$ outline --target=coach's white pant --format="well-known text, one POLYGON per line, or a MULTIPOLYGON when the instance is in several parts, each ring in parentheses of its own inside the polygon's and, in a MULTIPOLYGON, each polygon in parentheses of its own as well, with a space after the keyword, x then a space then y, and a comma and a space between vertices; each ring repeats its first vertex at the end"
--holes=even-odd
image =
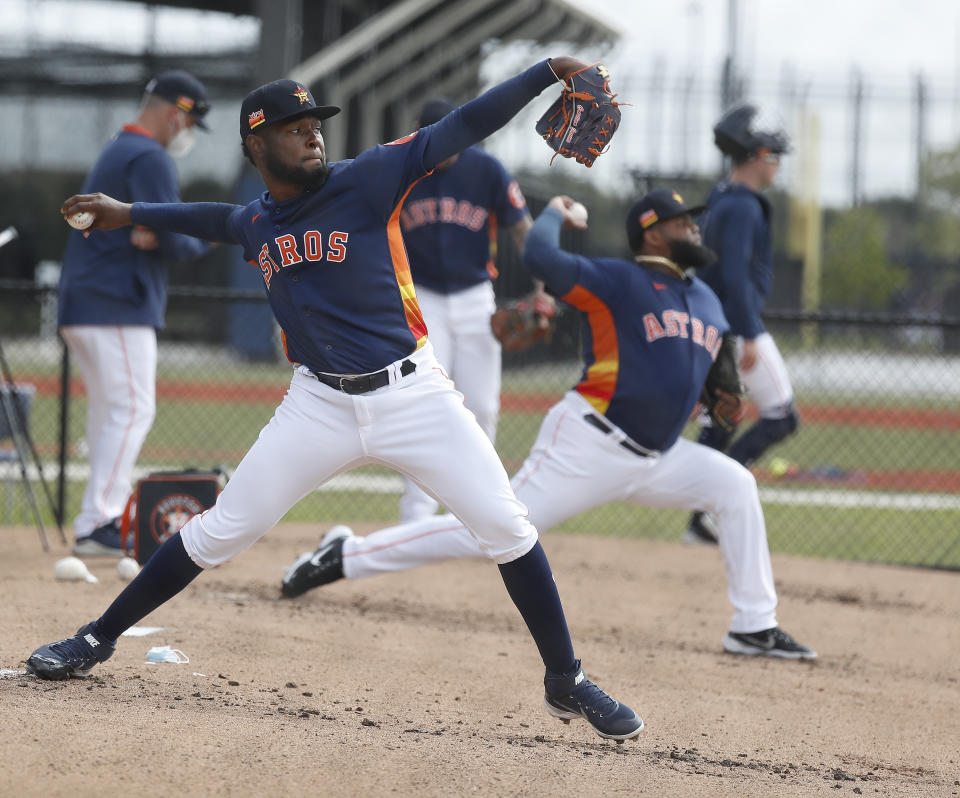
MULTIPOLYGON (((495 441, 500 402, 501 376, 501 346, 491 332, 490 317, 496 308, 492 284, 488 281, 447 296, 416 285, 417 299, 426 324, 436 357, 465 399, 466 407, 474 413, 480 425, 491 441, 495 441)), ((401 523, 431 516, 437 511, 437 502, 408 479, 399 507, 399 518, 401 523)))
POLYGON ((515 498, 505 471, 493 447, 449 379, 443 373, 428 343, 410 358, 418 365, 415 374, 399 378, 399 361, 391 366, 396 381, 375 391, 353 397, 320 383, 302 367, 295 370, 287 395, 210 510, 191 519, 180 532, 188 555, 204 569, 219 565, 246 549, 277 523, 298 500, 340 472, 364 464, 384 464, 414 479, 460 518, 477 538, 477 549, 501 565, 527 553, 536 544, 537 532, 527 519, 527 509, 515 498))
POLYGON ((85 436, 88 448, 90 473, 79 514, 74 522, 74 534, 77 539, 87 537, 96 528, 120 516, 131 493, 130 476, 155 416, 157 351, 156 332, 151 326, 99 326, 77 325, 62 327, 60 332, 83 378, 87 399, 85 436))
MULTIPOLYGON (((729 599, 735 611, 729 630, 736 632, 754 632, 776 626, 776 597, 763 516, 754 478, 748 470, 720 452, 683 438, 657 458, 642 458, 620 446, 613 435, 606 435, 583 420, 584 415, 594 411, 578 394, 571 392, 546 415, 531 453, 512 482, 517 498, 529 508, 531 522, 542 531, 582 512, 610 502, 623 501, 654 507, 708 510, 716 515, 719 532, 719 546, 725 564, 729 599)), ((447 515, 381 530, 364 538, 348 538, 343 547, 344 574, 349 578, 360 578, 390 571, 399 571, 450 558, 481 556, 476 544, 452 516, 447 515)))

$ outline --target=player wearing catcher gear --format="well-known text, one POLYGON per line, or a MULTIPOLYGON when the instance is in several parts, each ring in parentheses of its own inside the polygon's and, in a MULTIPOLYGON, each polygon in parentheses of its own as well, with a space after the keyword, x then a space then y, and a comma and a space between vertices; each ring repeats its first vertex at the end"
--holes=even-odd
MULTIPOLYGON (((730 653, 810 660, 818 655, 778 628, 775 611, 777 603, 763 517, 755 480, 746 468, 714 449, 679 437, 710 375, 728 325, 716 296, 701 280, 687 276, 687 269, 706 265, 714 255, 702 245, 691 212, 676 192, 659 188, 642 197, 630 211, 626 227, 634 261, 576 256, 558 248, 561 226, 578 226, 567 212, 570 198, 554 197, 529 233, 523 259, 532 273, 545 281, 547 289, 581 311, 585 367, 578 385, 547 413, 531 452, 512 482, 517 497, 528 507, 531 521, 542 531, 597 506, 614 501, 686 509, 705 506, 716 515, 733 616, 722 646, 730 653)), ((360 578, 455 557, 482 557, 483 550, 454 516, 448 515, 386 529, 360 539, 343 526, 332 528, 312 557, 299 559, 284 578, 283 589, 290 596, 343 577, 360 578)))
MULTIPOLYGON (((65 202, 63 213, 91 210, 104 230, 132 222, 242 246, 253 266, 260 269, 294 369, 289 392, 210 510, 196 516, 157 550, 143 569, 101 617, 65 640, 39 648, 29 659, 26 667, 45 679, 81 675, 110 656, 119 634, 188 585, 201 571, 228 561, 264 535, 302 496, 344 470, 367 463, 388 465, 420 482, 467 524, 488 556, 498 564, 506 587, 536 642, 545 665, 545 708, 560 719, 585 718, 600 736, 620 740, 636 737, 644 726, 639 716, 586 680, 574 653, 550 566, 493 447, 434 357, 412 284, 400 230, 399 216, 409 189, 437 165, 498 129, 556 79, 546 60, 471 101, 436 123, 395 141, 362 152, 356 159, 327 164, 319 121, 339 112, 335 106, 318 106, 304 85, 285 79, 257 88, 241 106, 241 137, 268 190, 248 207, 211 203, 127 205, 99 195, 74 197, 65 202)), ((551 62, 561 76, 583 65, 570 57, 551 62)))
MULTIPOLYGON (((797 430, 799 422, 793 391, 784 361, 771 335, 765 330, 761 316, 772 282, 771 205, 761 192, 772 184, 778 170, 781 156, 789 151, 789 139, 777 121, 752 104, 740 104, 728 110, 714 126, 715 145, 732 160, 730 177, 717 185, 709 195, 702 223, 704 243, 718 254, 716 263, 698 272, 698 276, 714 289, 721 301, 738 345, 742 381, 761 418, 731 445, 736 425, 724 427, 703 416, 700 442, 724 452, 749 468, 769 447, 797 430)), ((718 542, 712 518, 704 512, 694 512, 683 538, 686 542, 711 544, 718 542)))
MULTIPOLYGON (((72 231, 63 260, 59 289, 58 322, 61 334, 83 378, 88 402, 85 434, 89 452, 90 473, 79 514, 73 524, 75 538, 74 553, 80 556, 123 556, 123 549, 117 523, 131 492, 130 475, 155 416, 156 330, 164 328, 167 261, 189 261, 208 251, 208 243, 175 233, 155 234, 143 227, 126 227, 91 237, 72 231)), ((209 108, 205 87, 189 73, 177 71, 160 74, 147 85, 139 115, 109 142, 84 182, 83 193, 103 192, 127 202, 179 202, 177 171, 171 156, 186 154, 196 127, 205 128, 203 119, 209 108)))
MULTIPOLYGON (((410 191, 399 217, 417 298, 436 356, 463 395, 466 407, 473 412, 487 436, 495 442, 501 381, 501 348, 489 325, 495 305, 492 281, 496 276, 495 260, 498 226, 505 227, 519 252, 532 222, 519 186, 498 160, 477 147, 470 147, 437 165, 433 174, 417 183, 410 191)), ((435 514, 438 503, 408 478, 399 509, 400 522, 416 520, 435 514)), ((433 99, 425 103, 419 114, 418 128, 433 124, 456 108, 449 100, 433 99)))

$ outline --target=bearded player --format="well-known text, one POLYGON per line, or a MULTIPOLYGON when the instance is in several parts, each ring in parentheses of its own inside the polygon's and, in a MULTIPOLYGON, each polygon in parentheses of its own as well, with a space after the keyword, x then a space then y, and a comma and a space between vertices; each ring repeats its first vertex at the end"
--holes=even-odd
POLYGON ((644 725, 639 716, 586 679, 574 652, 550 567, 524 506, 515 497, 497 453, 433 355, 411 280, 398 221, 404 200, 412 186, 438 164, 500 128, 541 91, 585 66, 574 58, 543 61, 428 126, 392 143, 364 151, 356 159, 327 164, 320 124, 340 109, 316 104, 307 88, 290 80, 275 81, 251 92, 241 104, 240 127, 244 151, 258 168, 268 190, 248 207, 211 203, 126 205, 103 195, 74 196, 63 205, 64 215, 87 210, 95 215, 94 229, 111 229, 133 223, 243 246, 247 258, 261 271, 294 373, 287 395, 210 510, 194 517, 156 551, 137 577, 100 617, 67 639, 39 648, 28 660, 27 669, 45 679, 84 675, 112 655, 119 634, 186 587, 203 570, 222 564, 255 543, 302 497, 346 469, 370 463, 385 464, 416 480, 464 520, 490 558, 497 562, 507 589, 534 638, 546 667, 544 704, 549 715, 565 720, 583 716, 600 736, 622 741, 638 736, 644 725))
MULTIPOLYGON (((775 619, 777 602, 762 511, 754 478, 746 468, 713 449, 680 437, 719 355, 734 360, 732 338, 723 343, 728 326, 714 292, 686 271, 709 264, 714 254, 701 245, 699 231, 690 216, 703 208, 688 208, 676 192, 659 188, 642 197, 631 209, 625 226, 634 260, 586 258, 559 249, 561 226, 582 227, 569 213, 570 198, 554 197, 528 235, 523 261, 553 294, 581 310, 585 365, 581 380, 546 416, 530 454, 512 482, 516 495, 529 508, 531 521, 542 531, 607 502, 625 501, 648 506, 688 509, 704 506, 715 514, 734 614, 721 646, 730 654, 811 660, 818 655, 782 630, 775 619)), ((483 557, 482 547, 451 514, 386 529, 361 539, 344 526, 333 527, 315 552, 297 559, 285 577, 281 588, 288 598, 343 577, 360 578, 457 557, 483 557)))

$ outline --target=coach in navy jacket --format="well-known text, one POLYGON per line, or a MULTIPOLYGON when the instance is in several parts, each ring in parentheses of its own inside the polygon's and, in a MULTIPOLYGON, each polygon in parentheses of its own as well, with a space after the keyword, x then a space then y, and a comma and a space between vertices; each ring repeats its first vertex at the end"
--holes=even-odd
MULTIPOLYGON (((143 227, 128 227, 88 237, 81 231, 72 231, 63 260, 59 289, 58 324, 66 344, 83 377, 88 400, 86 440, 89 451, 90 474, 80 514, 74 521, 75 553, 80 556, 121 556, 123 552, 116 523, 130 493, 130 475, 155 414, 156 331, 164 326, 167 285, 166 262, 192 260, 207 251, 208 243, 176 233, 156 233, 143 227)), ((139 115, 106 145, 83 185, 83 193, 100 192, 132 202, 179 202, 178 176, 172 156, 184 155, 191 148, 196 127, 203 128, 209 104, 204 86, 187 72, 175 71, 160 74, 147 85, 139 115)))

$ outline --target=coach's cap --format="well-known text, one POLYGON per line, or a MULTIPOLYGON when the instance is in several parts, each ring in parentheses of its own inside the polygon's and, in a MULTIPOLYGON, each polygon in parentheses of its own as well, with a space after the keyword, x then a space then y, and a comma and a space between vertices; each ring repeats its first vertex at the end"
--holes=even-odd
POLYGON ((157 75, 146 85, 145 92, 161 98, 175 105, 181 110, 193 117, 197 126, 204 130, 209 129, 203 120, 210 108, 210 104, 205 86, 194 76, 187 72, 179 70, 174 70, 157 75))
POLYGON ((434 98, 426 102, 423 106, 418 116, 418 122, 420 127, 424 127, 433 124, 441 119, 457 107, 454 103, 445 98, 434 98))
POLYGON ((632 251, 636 252, 642 247, 645 230, 657 223, 687 214, 697 215, 706 209, 704 205, 688 207, 679 193, 671 188, 657 188, 642 196, 630 209, 626 222, 628 240, 632 251))
POLYGON ((338 114, 341 110, 338 106, 317 105, 310 91, 302 84, 293 80, 281 79, 259 87, 248 94, 241 105, 240 131, 242 141, 246 140, 247 136, 266 126, 301 115, 310 115, 322 120, 338 114))

